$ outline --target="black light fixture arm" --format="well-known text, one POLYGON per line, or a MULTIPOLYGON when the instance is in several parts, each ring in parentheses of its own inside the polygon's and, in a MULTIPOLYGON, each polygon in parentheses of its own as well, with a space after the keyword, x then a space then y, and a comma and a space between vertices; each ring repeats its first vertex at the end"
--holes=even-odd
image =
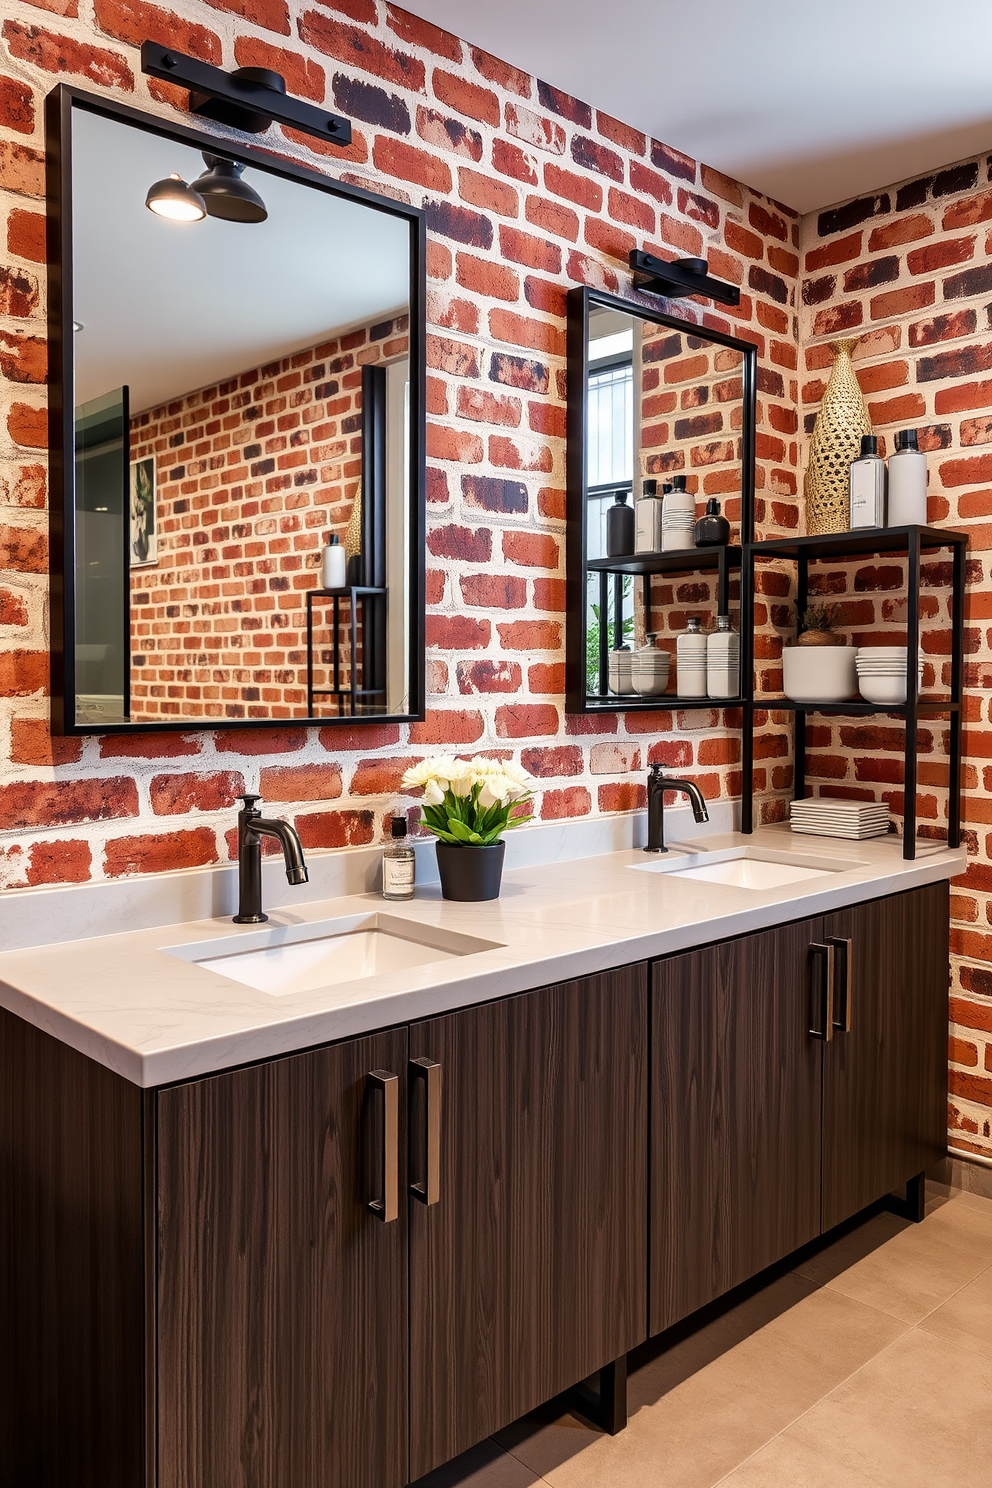
POLYGON ((352 133, 350 121, 289 95, 281 75, 262 68, 242 68, 229 73, 175 50, 146 40, 142 46, 142 72, 148 75, 190 89, 190 112, 223 123, 248 133, 262 133, 276 122, 343 146, 351 143, 352 133))
POLYGON ((710 276, 707 260, 699 258, 688 258, 675 261, 666 261, 639 250, 632 250, 629 255, 629 265, 634 275, 634 287, 674 299, 698 295, 726 305, 737 306, 740 302, 740 291, 738 287, 710 276))

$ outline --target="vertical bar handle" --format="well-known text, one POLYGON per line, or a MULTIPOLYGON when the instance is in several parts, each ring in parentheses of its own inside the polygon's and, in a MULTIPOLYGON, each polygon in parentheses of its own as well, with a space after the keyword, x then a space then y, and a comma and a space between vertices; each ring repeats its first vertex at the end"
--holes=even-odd
POLYGON ((835 1029, 848 1034, 851 1030, 852 1000, 852 942, 851 938, 827 937, 827 943, 834 948, 837 980, 835 983, 833 1025, 835 1029))
POLYGON ((369 1207, 379 1220, 386 1224, 395 1221, 399 1214, 399 1143, 398 1112, 399 1077, 385 1070, 377 1070, 369 1073, 368 1080, 373 1090, 381 1091, 383 1099, 382 1156, 381 1163, 382 1185, 382 1197, 369 1201, 369 1207))
POLYGON ((812 998, 819 1015, 819 1027, 814 1024, 808 1028, 809 1036, 828 1042, 832 1041, 834 1026, 833 1002, 834 998, 834 965, 835 949, 832 944, 812 943, 809 948, 812 973, 812 998))
POLYGON ((425 1135, 424 1152, 425 1176, 423 1182, 415 1181, 410 1182, 410 1193, 427 1206, 437 1204, 440 1196, 441 1071, 441 1064, 423 1057, 410 1060, 411 1094, 415 1080, 423 1083, 425 1094, 425 1135))

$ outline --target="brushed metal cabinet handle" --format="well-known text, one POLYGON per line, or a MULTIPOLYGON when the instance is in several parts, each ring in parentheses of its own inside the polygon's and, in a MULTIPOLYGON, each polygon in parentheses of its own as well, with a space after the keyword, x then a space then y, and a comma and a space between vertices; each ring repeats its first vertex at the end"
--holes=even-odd
POLYGON ((441 1064, 423 1057, 410 1060, 411 1096, 415 1081, 423 1083, 425 1094, 425 1131, 424 1160, 426 1172, 424 1182, 410 1181, 410 1193, 427 1206, 437 1204, 440 1194, 441 1077, 441 1064))
POLYGON ((819 968, 819 979, 813 974, 811 991, 814 1007, 819 1003, 820 1026, 810 1026, 808 1030, 810 1036, 828 1042, 832 1041, 834 1029, 834 966, 835 948, 831 943, 812 943, 809 948, 810 954, 810 967, 814 972, 819 968))
POLYGON ((840 992, 839 996, 835 984, 833 1028, 848 1034, 851 1030, 852 1010, 852 971, 853 955, 851 938, 835 937, 828 937, 828 944, 835 949, 835 962, 840 992))
POLYGON ((383 1099, 383 1131, 381 1168, 382 1176, 382 1197, 369 1201, 369 1207, 380 1221, 387 1223, 397 1220, 399 1215, 399 1077, 386 1070, 377 1070, 369 1073, 368 1079, 372 1089, 381 1091, 383 1099))

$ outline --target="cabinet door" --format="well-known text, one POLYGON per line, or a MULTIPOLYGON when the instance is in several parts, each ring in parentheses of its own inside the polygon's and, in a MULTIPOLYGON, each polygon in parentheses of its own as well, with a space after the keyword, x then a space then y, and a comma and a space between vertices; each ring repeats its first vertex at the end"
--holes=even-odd
MULTIPOLYGON (((628 1351, 646 1336, 646 1135, 647 969, 634 966, 456 1013, 411 1027, 411 1053, 441 1064, 440 1188, 436 1205, 410 1200, 411 1310, 411 1477, 416 1478, 628 1351)), ((410 1137, 416 1171, 420 1110, 413 1102, 410 1137)))
MULTIPOLYGON (((949 892, 946 882, 856 906, 824 918, 824 935, 851 942, 849 1032, 838 1026, 824 1054, 823 1151, 823 1229, 828 1229, 941 1159, 946 1149, 949 892)), ((843 1026, 846 1022, 843 965, 837 964, 834 1019, 843 1026)))
POLYGON ((809 946, 819 939, 820 921, 811 919, 657 962, 653 969, 652 1009, 650 1329, 656 1334, 790 1252, 819 1233, 820 1187, 821 1043, 809 1033, 813 1016, 809 946))
POLYGON ((161 1488, 392 1488, 407 1482, 407 1334, 405 1198, 397 1221, 383 1224, 368 1207, 382 1180, 384 1095, 368 1079, 369 1071, 390 1070, 405 1088, 408 1034, 402 1029, 166 1089, 158 1097, 159 1271, 158 1281, 159 1481, 161 1488))

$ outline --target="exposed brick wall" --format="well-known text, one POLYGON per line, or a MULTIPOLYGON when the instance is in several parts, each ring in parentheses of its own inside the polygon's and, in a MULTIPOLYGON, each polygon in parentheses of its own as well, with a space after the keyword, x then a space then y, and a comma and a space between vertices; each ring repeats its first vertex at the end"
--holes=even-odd
MULTIPOLYGON (((805 437, 810 434, 831 359, 826 342, 838 334, 862 335, 854 363, 883 451, 890 454, 898 428, 917 427, 929 460, 929 522, 969 531, 963 814, 970 869, 952 888, 952 976, 950 1064, 950 1126, 954 1143, 992 1154, 992 771, 985 762, 992 757, 992 609, 987 592, 992 566, 992 308, 992 189, 988 159, 984 156, 807 217, 802 224, 803 273, 801 321, 804 373, 801 396, 805 437)), ((898 719, 816 719, 809 762, 818 793, 887 799, 898 814, 902 811, 902 729, 898 719)), ((863 645, 896 633, 905 625, 905 565, 888 559, 833 569, 821 576, 821 593, 848 595, 842 602, 848 634, 863 645)), ((949 683, 947 553, 928 565, 921 607, 925 691, 949 683)), ((920 731, 920 833, 942 836, 946 815, 945 724, 930 721, 920 731)))
MULTIPOLYGON (((298 717, 306 712, 306 591, 319 586, 320 549, 332 531, 344 542, 362 470, 362 367, 407 355, 407 316, 353 329, 343 336, 134 416, 131 437, 132 460, 154 454, 157 462, 158 547, 156 564, 131 570, 132 656, 131 717, 137 721, 166 721, 172 718, 249 719, 298 717)), ((321 667, 315 676, 318 686, 327 682, 321 667)))

